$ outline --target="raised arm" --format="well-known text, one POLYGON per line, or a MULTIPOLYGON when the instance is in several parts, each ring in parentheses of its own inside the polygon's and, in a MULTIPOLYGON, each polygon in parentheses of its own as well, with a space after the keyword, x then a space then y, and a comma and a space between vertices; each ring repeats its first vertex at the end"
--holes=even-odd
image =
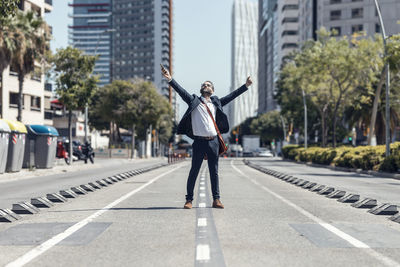
POLYGON ((220 99, 222 107, 223 106, 224 106, 243 93, 248 90, 248 87, 251 86, 252 82, 251 77, 249 76, 246 81, 246 83, 234 91, 224 97, 223 97, 220 99))
POLYGON ((191 95, 182 87, 173 79, 168 70, 161 65, 161 68, 163 76, 168 80, 168 82, 181 97, 185 102, 189 104, 193 99, 194 97, 191 95))

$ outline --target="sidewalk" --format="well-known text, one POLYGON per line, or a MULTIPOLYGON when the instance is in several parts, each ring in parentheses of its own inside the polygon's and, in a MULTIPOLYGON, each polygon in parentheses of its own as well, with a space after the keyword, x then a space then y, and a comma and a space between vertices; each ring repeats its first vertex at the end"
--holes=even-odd
POLYGON ((73 165, 67 165, 64 160, 57 161, 54 167, 50 169, 35 169, 31 170, 23 168, 20 172, 6 173, 0 174, 0 183, 16 181, 43 176, 52 175, 62 173, 70 173, 84 170, 95 169, 103 167, 114 167, 119 165, 123 165, 128 163, 143 162, 158 162, 163 161, 167 162, 167 158, 157 157, 159 158, 137 159, 126 159, 108 158, 110 159, 102 158, 95 158, 94 165, 89 162, 86 164, 82 161, 76 161, 71 164, 73 165))

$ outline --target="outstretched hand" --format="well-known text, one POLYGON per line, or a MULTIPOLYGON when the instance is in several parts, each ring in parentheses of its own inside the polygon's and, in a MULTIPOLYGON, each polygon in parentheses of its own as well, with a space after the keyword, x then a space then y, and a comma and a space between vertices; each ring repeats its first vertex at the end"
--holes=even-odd
POLYGON ((245 83, 246 87, 247 87, 251 86, 253 82, 252 81, 251 77, 249 75, 246 81, 246 85, 245 83))
POLYGON ((162 74, 168 81, 172 80, 172 77, 167 69, 162 65, 161 66, 161 70, 162 74))

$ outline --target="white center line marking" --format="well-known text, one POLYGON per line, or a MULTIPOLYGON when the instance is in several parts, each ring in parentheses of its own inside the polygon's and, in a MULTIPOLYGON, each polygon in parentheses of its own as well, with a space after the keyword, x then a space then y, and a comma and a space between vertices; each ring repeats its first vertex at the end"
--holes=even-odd
POLYGON ((198 218, 198 222, 197 226, 199 227, 203 227, 207 226, 207 218, 198 218))
POLYGON ((205 190, 205 188, 206 187, 202 186, 201 185, 200 190, 205 190))
POLYGON ((25 254, 5 266, 8 267, 22 266, 28 263, 37 257, 53 247, 66 238, 70 236, 95 219, 111 209, 120 203, 148 186, 153 183, 157 180, 166 175, 182 167, 181 165, 154 178, 145 184, 136 189, 135 189, 116 200, 83 220, 79 222, 67 229, 63 232, 55 236, 36 247, 29 251, 25 254))
POLYGON ((200 185, 205 185, 205 182, 200 182, 200 185))
POLYGON ((233 165, 233 159, 231 162, 231 166, 238 172, 243 176, 248 179, 255 184, 261 187, 261 188, 277 198, 289 206, 295 209, 302 214, 312 220, 319 224, 326 229, 331 232, 343 239, 357 248, 363 248, 366 253, 372 256, 383 263, 387 266, 400 266, 400 264, 392 259, 376 251, 363 242, 359 240, 344 232, 330 224, 312 214, 276 193, 272 191, 255 180, 249 177, 233 165))
POLYGON ((199 207, 201 208, 205 208, 206 207, 206 203, 199 203, 199 207))
POLYGON ((209 245, 198 245, 196 249, 196 260, 199 261, 208 261, 210 258, 210 250, 209 245))
POLYGON ((200 197, 205 197, 207 195, 204 193, 200 193, 200 195, 199 193, 200 197))

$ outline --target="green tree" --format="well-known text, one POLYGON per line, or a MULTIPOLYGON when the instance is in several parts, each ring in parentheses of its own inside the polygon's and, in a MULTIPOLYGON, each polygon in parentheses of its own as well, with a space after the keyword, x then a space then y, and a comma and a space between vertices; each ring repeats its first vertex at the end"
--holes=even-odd
MULTIPOLYGON (((18 12, 16 16, 11 20, 10 25, 7 27, 8 33, 3 36, 7 35, 5 49, 9 49, 10 61, 10 68, 18 74, 19 91, 18 96, 18 111, 17 120, 22 122, 23 90, 23 86, 26 75, 34 71, 37 61, 41 64, 45 63, 50 50, 50 33, 49 28, 45 21, 40 17, 39 17, 32 11, 27 12, 18 12)), ((3 56, 7 59, 7 51, 3 56)), ((39 72, 43 72, 41 68, 39 72)))
POLYGON ((2 0, 0 3, 0 28, 1 28, 8 23, 9 23, 10 18, 13 17, 16 13, 17 12, 18 4, 21 1, 19 0, 2 0))
POLYGON ((72 126, 71 128, 72 111, 75 110, 84 108, 86 103, 90 104, 94 92, 97 87, 97 77, 92 75, 97 57, 93 56, 85 55, 80 50, 70 47, 63 49, 58 49, 56 54, 53 56, 54 69, 56 73, 56 92, 59 97, 60 102, 65 106, 68 111, 68 127, 70 144, 69 151, 72 151, 72 126))
POLYGON ((283 133, 282 124, 279 111, 271 111, 266 113, 259 116, 252 121, 250 127, 252 133, 260 136, 261 142, 264 144, 270 143, 274 139, 283 139, 283 133))

